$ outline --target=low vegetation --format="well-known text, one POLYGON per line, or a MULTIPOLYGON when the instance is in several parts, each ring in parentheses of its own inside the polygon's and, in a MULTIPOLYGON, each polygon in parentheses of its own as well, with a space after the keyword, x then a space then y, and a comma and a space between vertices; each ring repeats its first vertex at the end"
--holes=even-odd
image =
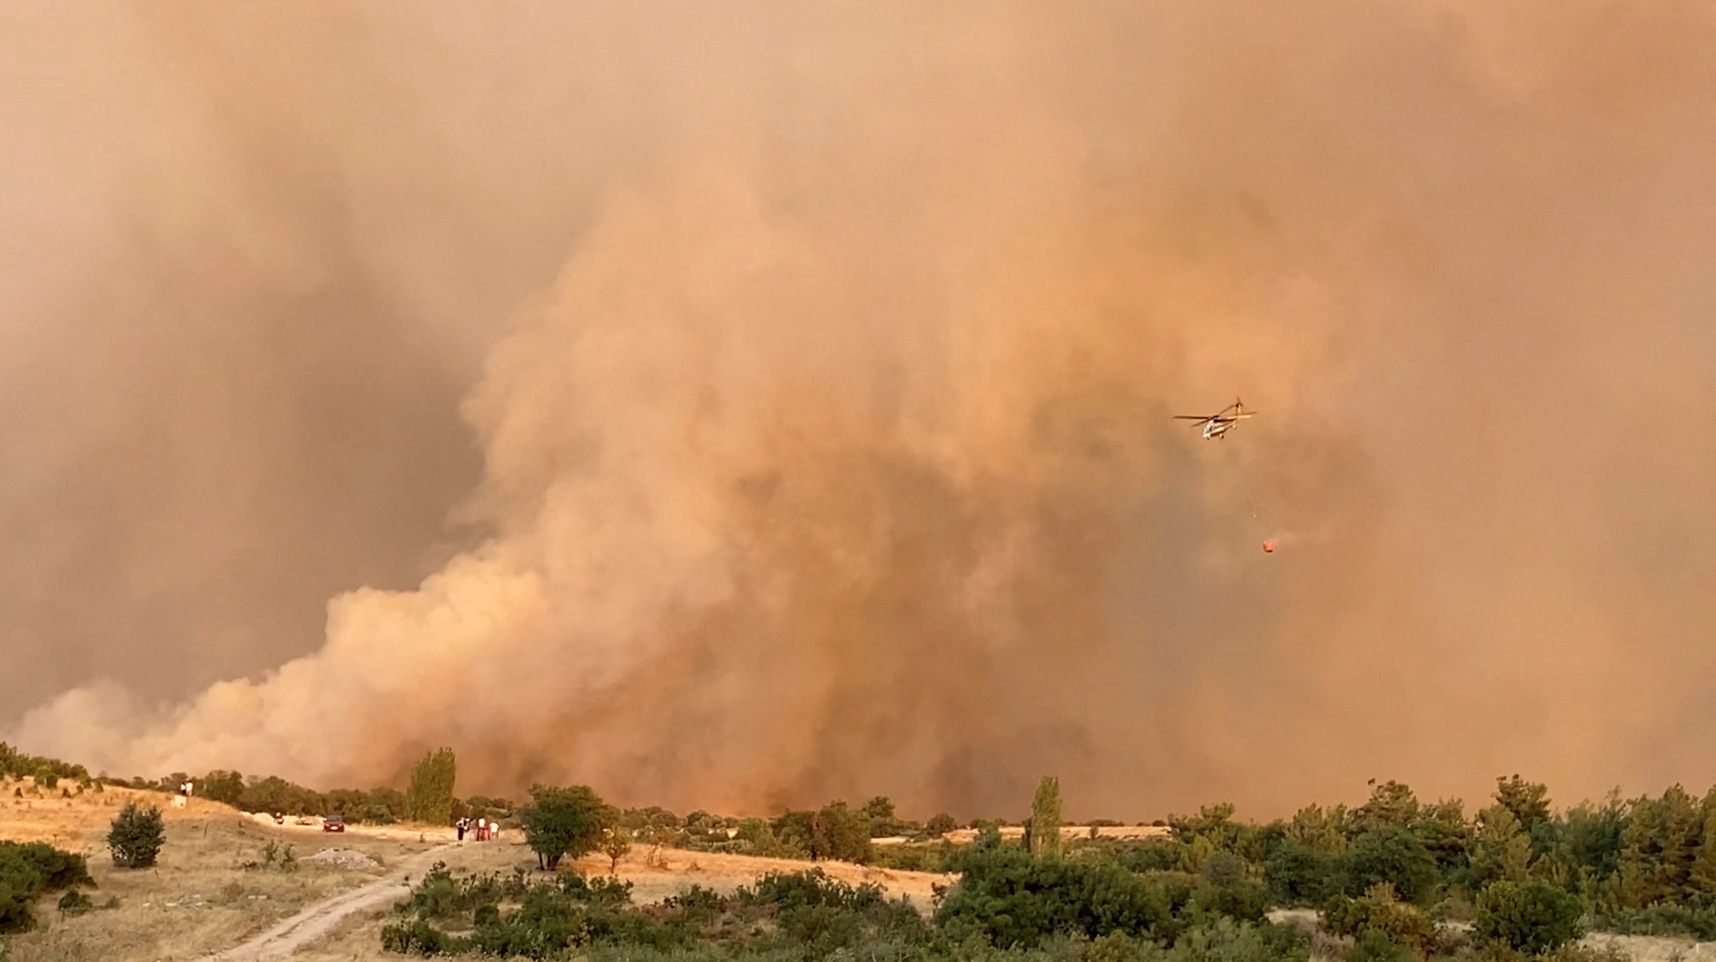
POLYGON ((1103 959, 1151 958, 1197 960, 1212 958, 1212 947, 1249 946, 1254 962, 1308 958, 1308 940, 1296 930, 1263 922, 1259 913, 1241 919, 1210 909, 1220 899, 1191 899, 1169 882, 1139 879, 1122 871, 1035 858, 1021 851, 974 853, 965 883, 928 918, 905 900, 889 900, 877 885, 854 886, 829 878, 820 870, 770 874, 728 896, 695 886, 655 907, 634 905, 629 883, 570 875, 553 882, 528 882, 523 875, 455 878, 440 865, 397 907, 397 918, 382 931, 382 945, 390 951, 418 956, 461 955, 539 959, 579 957, 626 959, 701 958, 804 960, 849 957, 880 959, 1028 956, 1045 952, 1103 959))
POLYGON ((895 814, 883 798, 855 810, 840 802, 775 818, 726 821, 698 812, 681 820, 660 808, 614 812, 587 788, 534 790, 539 799, 573 791, 589 818, 575 851, 592 851, 622 831, 642 840, 739 852, 923 863, 958 875, 925 917, 873 890, 847 888, 815 872, 771 877, 730 897, 695 890, 684 899, 653 907, 636 907, 611 883, 436 878, 405 907, 386 938, 396 951, 552 958, 574 950, 591 958, 699 954, 808 958, 861 949, 870 959, 1033 954, 1098 959, 1308 959, 1314 937, 1321 955, 1366 962, 1577 956, 1576 940, 1591 926, 1706 936, 1716 903, 1716 790, 1700 799, 1677 787, 1661 795, 1552 812, 1545 787, 1514 777, 1499 779, 1492 802, 1469 818, 1458 801, 1423 803, 1400 782, 1373 785, 1370 799, 1357 808, 1308 806, 1290 818, 1263 825, 1238 821, 1228 804, 1169 819, 1167 837, 1140 841, 1093 836, 1062 840, 1059 783, 1043 780, 1020 840, 1005 843, 996 824, 985 824, 968 848, 944 842, 875 846, 871 835, 895 814), (1308 932, 1268 923, 1269 910, 1296 907, 1316 909, 1323 922, 1308 932), (798 892, 778 906, 769 893, 798 892))
POLYGON ((35 925, 34 904, 45 894, 65 890, 69 894, 78 885, 94 885, 83 855, 61 851, 42 843, 24 844, 0 840, 0 934, 27 931, 35 925))
POLYGON ((112 823, 106 839, 114 864, 122 868, 139 869, 153 866, 165 841, 165 829, 160 809, 153 807, 141 807, 133 802, 127 803, 112 823))
POLYGON ((5 742, 0 742, 0 779, 18 779, 29 778, 38 786, 49 789, 58 789, 61 781, 74 782, 81 788, 92 786, 94 782, 85 766, 70 764, 54 759, 22 753, 5 742))

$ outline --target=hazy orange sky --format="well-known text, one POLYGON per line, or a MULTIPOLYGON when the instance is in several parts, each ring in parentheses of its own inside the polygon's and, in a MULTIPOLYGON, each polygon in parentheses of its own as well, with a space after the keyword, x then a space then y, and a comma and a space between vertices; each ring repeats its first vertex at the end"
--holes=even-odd
POLYGON ((1225 798, 1253 817, 1362 796, 1370 776, 1476 798, 1507 772, 1547 781, 1556 800, 1710 783, 1716 760, 1716 507, 1716 272, 1716 12, 1704 5, 1550 0, 1207 0, 1129 4, 459 3, 23 3, 0 39, 0 554, 0 735, 125 775, 231 767, 333 787, 393 780, 428 747, 458 750, 462 791, 515 792, 534 780, 588 782, 621 802, 744 811, 888 793, 910 814, 1017 815, 1040 773, 1060 775, 1071 815, 1147 818, 1225 798), (1213 411, 1239 395, 1262 413, 1216 444, 1168 414, 1213 411))

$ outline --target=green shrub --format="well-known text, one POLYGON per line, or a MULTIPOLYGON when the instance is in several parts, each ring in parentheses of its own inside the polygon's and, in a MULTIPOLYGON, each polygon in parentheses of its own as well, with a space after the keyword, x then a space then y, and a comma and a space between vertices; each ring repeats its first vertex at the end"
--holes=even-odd
POLYGON ((1624 934, 1663 936, 1686 936, 1701 941, 1716 941, 1716 904, 1698 906, 1660 904, 1637 910, 1620 910, 1592 919, 1592 928, 1624 934))
POLYGON ((955 849, 951 842, 943 842, 925 845, 907 844, 875 847, 871 864, 881 868, 905 871, 940 872, 947 871, 948 861, 955 849))
POLYGON ((33 905, 43 894, 80 884, 93 884, 83 856, 60 851, 42 843, 0 842, 0 933, 28 931, 34 924, 33 905))
POLYGON ((78 889, 70 889, 65 892, 58 903, 58 909, 62 916, 76 916, 84 914, 94 909, 94 903, 78 889))
POLYGON ((472 938, 476 947, 485 954, 507 958, 522 956, 533 959, 547 958, 588 942, 590 937, 585 908, 549 886, 535 886, 527 893, 519 910, 503 918, 499 912, 485 914, 486 925, 477 928, 472 938))
POLYGON ((420 919, 439 920, 452 920, 462 912, 474 910, 477 901, 469 897, 473 887, 462 884, 454 878, 444 862, 436 862, 400 906, 403 910, 413 913, 420 919))
POLYGON ((86 858, 82 855, 60 851, 44 843, 23 843, 0 841, 0 877, 16 877, 26 873, 36 876, 38 881, 33 887, 38 893, 57 890, 81 884, 94 885, 88 872, 86 858))
POLYGON ((1417 836, 1404 828, 1386 826, 1359 834, 1345 854, 1336 860, 1334 867, 1341 880, 1340 889, 1350 896, 1360 896, 1382 881, 1393 886, 1403 900, 1422 905, 1433 895, 1441 879, 1435 859, 1417 836))
POLYGON ((1216 886, 1235 886, 1244 881, 1247 867, 1244 860, 1232 852, 1222 851, 1214 854, 1204 864, 1200 873, 1205 880, 1216 886))
POLYGON ((437 930, 427 922, 421 919, 384 926, 381 933, 381 940, 384 950, 395 953, 423 957, 432 957, 447 954, 456 948, 455 940, 437 930))
POLYGON ((1210 924, 1191 928, 1178 938, 1170 952, 1156 954, 1168 956, 1161 962, 1307 962, 1310 956, 1309 942, 1303 934, 1286 926, 1249 924, 1222 917, 1210 924))
POLYGON ((1227 885, 1204 884, 1195 888, 1188 904, 1189 918, 1195 923, 1209 922, 1221 916, 1244 922, 1263 922, 1269 905, 1267 889, 1261 884, 1241 882, 1227 885))
POLYGON ((962 934, 970 930, 988 937, 996 946, 1034 946, 1055 935, 1079 935, 1091 939, 1115 932, 1152 937, 1167 930, 1173 919, 1164 890, 1140 876, 1111 865, 1082 863, 1053 858, 1035 859, 1017 850, 1003 850, 967 853, 961 861, 962 874, 957 885, 946 894, 934 917, 938 926, 962 934))
POLYGON ((141 808, 134 802, 128 802, 111 824, 106 840, 116 865, 124 868, 135 869, 153 866, 165 840, 164 826, 160 809, 153 807, 141 808))
POLYGON ((1347 956, 1347 962, 1418 962, 1420 956, 1407 946, 1396 942, 1380 929, 1366 929, 1359 934, 1352 949, 1347 956))
POLYGON ((1093 851, 1101 853, 1100 857, 1130 871, 1142 873, 1151 872, 1177 871, 1183 863, 1182 852, 1183 844, 1170 840, 1151 840, 1140 843, 1125 841, 1116 842, 1100 841, 1081 851, 1093 851))
POLYGON ((1377 933, 1370 940, 1371 950, 1379 951, 1375 940, 1377 936, 1420 956, 1429 955, 1437 944, 1437 932, 1432 920, 1414 907, 1394 900, 1381 892, 1356 899, 1341 895, 1333 896, 1324 906, 1323 919, 1325 928, 1334 935, 1353 937, 1363 943, 1368 933, 1377 933))
POLYGON ((1290 906, 1317 905, 1327 900, 1337 884, 1332 872, 1331 858, 1316 849, 1296 841, 1286 840, 1274 848, 1265 859, 1265 878, 1273 900, 1278 904, 1290 906))
POLYGON ((927 945, 928 927, 919 914, 905 901, 889 901, 877 885, 851 886, 816 872, 768 875, 730 897, 696 886, 656 906, 640 908, 631 903, 631 884, 606 877, 589 880, 570 875, 556 882, 527 883, 521 873, 506 881, 494 876, 456 879, 439 864, 395 908, 404 917, 386 928, 383 945, 393 951, 420 954, 471 952, 507 958, 557 959, 576 949, 581 956, 592 946, 624 947, 650 957, 667 952, 696 954, 715 943, 731 946, 743 956, 779 953, 784 962, 813 959, 861 949, 871 958, 886 958, 872 949, 927 945), (469 929, 468 938, 448 933, 469 929))
POLYGON ((28 931, 34 926, 33 904, 36 897, 25 890, 19 889, 10 880, 0 879, 0 933, 8 933, 28 931))
POLYGON ((1578 938, 1583 934, 1582 907, 1577 897, 1547 882, 1534 880, 1525 882, 1496 882, 1486 888, 1477 899, 1473 933, 1479 943, 1502 946, 1529 955, 1545 955, 1578 938))

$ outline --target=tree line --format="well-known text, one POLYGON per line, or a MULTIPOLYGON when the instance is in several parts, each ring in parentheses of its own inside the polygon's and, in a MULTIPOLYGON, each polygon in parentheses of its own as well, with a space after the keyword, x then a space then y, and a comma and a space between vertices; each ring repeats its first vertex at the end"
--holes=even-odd
POLYGON ((1487 805, 1468 815, 1461 800, 1421 801, 1409 787, 1394 780, 1373 785, 1368 801, 1354 808, 1307 806, 1290 818, 1261 825, 1236 822, 1230 805, 1204 807, 1197 815, 1169 819, 1174 838, 1156 848, 1155 858, 1195 869, 1220 853, 1231 853, 1268 886, 1272 899, 1280 905, 1322 905, 1335 896, 1358 897, 1381 883, 1391 886, 1402 902, 1444 914, 1464 914, 1487 889, 1502 883, 1564 893, 1597 925, 1618 931, 1681 932, 1716 939, 1716 788, 1699 797, 1676 785, 1659 795, 1623 799, 1615 793, 1600 803, 1585 802, 1560 812, 1552 809, 1546 786, 1514 775, 1500 778, 1487 805))
MULTIPOLYGON (((1492 802, 1469 817, 1459 802, 1424 803, 1398 781, 1376 785, 1361 806, 1305 807, 1291 818, 1260 824, 1237 820, 1232 805, 1214 805, 1168 820, 1166 837, 1141 841, 1096 837, 1063 839, 1059 782, 1042 780, 1018 841, 1004 841, 996 823, 985 824, 972 844, 951 849, 943 868, 957 875, 924 914, 871 886, 847 887, 814 870, 770 876, 729 896, 694 888, 653 907, 632 906, 628 883, 563 874, 554 881, 453 876, 440 868, 423 881, 382 936, 387 949, 411 954, 594 959, 809 959, 826 957, 1171 962, 1308 962, 1313 955, 1342 962, 1498 962, 1551 955, 1564 962, 1614 962, 1575 942, 1589 927, 1694 931, 1713 902, 1706 866, 1716 793, 1697 798, 1676 787, 1661 795, 1552 811, 1545 787, 1514 777, 1500 779, 1492 802), (1316 916, 1272 924, 1270 909, 1314 907, 1316 916)), ((535 786, 520 815, 527 841, 549 871, 614 839, 662 840, 694 832, 735 842, 747 827, 801 845, 859 845, 857 828, 886 817, 884 804, 831 805, 722 827, 714 816, 613 807, 588 787, 535 786)))
MULTIPOLYGON (((1046 778, 1024 819, 1025 837, 1015 846, 1033 857, 1114 866, 1134 874, 1165 873, 1216 877, 1258 886, 1268 906, 1317 908, 1356 938, 1370 930, 1403 931, 1425 921, 1471 921, 1483 907, 1526 904, 1603 930, 1716 938, 1716 788, 1698 796, 1677 785, 1659 794, 1625 798, 1617 794, 1557 811, 1545 786, 1514 775, 1500 778, 1485 804, 1471 813, 1460 799, 1424 800, 1398 780, 1373 783, 1363 805, 1307 805, 1289 818, 1260 823, 1236 820, 1234 805, 1218 804, 1167 819, 1168 837, 1141 842, 1096 838, 1061 841, 1059 784, 1046 778)), ((247 778, 234 771, 215 771, 197 780, 201 796, 251 811, 341 815, 353 821, 415 820, 443 824, 463 816, 493 818, 521 828, 545 865, 636 843, 770 856, 837 860, 956 872, 961 850, 938 838, 956 825, 944 812, 921 824, 899 817, 891 800, 878 796, 856 807, 844 801, 762 817, 736 818, 697 811, 683 817, 659 807, 625 809, 610 805, 588 787, 534 786, 524 806, 505 798, 455 797, 456 762, 450 749, 425 753, 407 787, 319 792, 276 777, 247 778), (904 835, 908 844, 877 846, 875 838, 904 835)), ((188 777, 179 772, 157 781, 92 779, 83 767, 25 754, 0 742, 0 774, 50 780, 62 778, 171 790, 188 777)), ((998 822, 978 821, 977 851, 1002 851, 998 822)))

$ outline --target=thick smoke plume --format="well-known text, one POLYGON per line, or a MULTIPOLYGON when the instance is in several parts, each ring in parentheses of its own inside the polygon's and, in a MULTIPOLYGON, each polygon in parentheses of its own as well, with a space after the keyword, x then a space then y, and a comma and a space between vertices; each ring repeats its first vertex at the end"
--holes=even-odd
POLYGON ((1074 813, 1147 816, 1227 797, 1257 814, 1362 792, 1365 777, 1402 777, 1428 794, 1479 794, 1496 773, 1546 778, 1563 798, 1707 778, 1715 738, 1711 531, 1714 193, 1715 16, 1695 4, 1201 1, 1157 4, 569 4, 141 7, 109 20, 48 7, 8 38, 2 116, 32 146, 0 166, 0 186, 34 231, 7 249, 0 464, 3 635, 30 679, 0 681, 22 744, 124 773, 236 767, 332 786, 394 779, 429 746, 457 749, 464 792, 583 780, 624 802, 750 811, 882 792, 923 814, 1016 812, 1039 773, 1060 774, 1074 813), (1218 443, 1166 415, 1213 410, 1240 395, 1263 413, 1218 443), (304 622, 332 595, 321 641, 304 622))

